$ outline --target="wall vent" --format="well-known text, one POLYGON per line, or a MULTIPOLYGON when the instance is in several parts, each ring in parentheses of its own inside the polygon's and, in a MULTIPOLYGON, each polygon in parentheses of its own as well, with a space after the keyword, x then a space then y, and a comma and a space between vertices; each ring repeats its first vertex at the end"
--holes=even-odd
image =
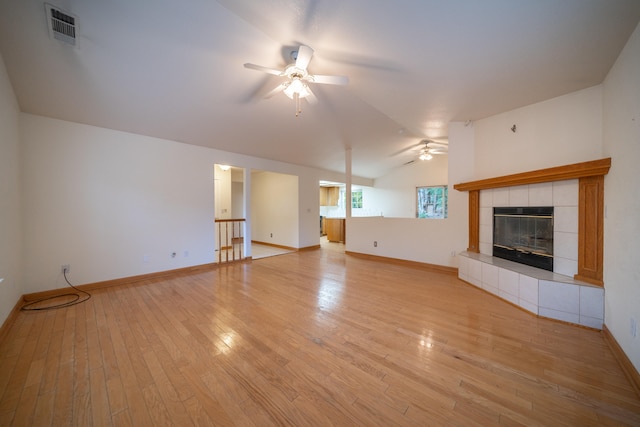
POLYGON ((50 37, 56 39, 72 46, 76 46, 77 22, 78 22, 77 17, 62 10, 52 5, 45 3, 46 13, 50 37))

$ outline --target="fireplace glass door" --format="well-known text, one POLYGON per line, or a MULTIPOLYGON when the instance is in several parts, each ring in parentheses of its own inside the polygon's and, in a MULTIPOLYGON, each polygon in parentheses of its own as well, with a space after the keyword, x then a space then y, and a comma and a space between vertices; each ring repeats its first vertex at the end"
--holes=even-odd
POLYGON ((498 257, 548 270, 553 272, 553 207, 495 207, 494 211, 493 238, 493 255, 498 257))

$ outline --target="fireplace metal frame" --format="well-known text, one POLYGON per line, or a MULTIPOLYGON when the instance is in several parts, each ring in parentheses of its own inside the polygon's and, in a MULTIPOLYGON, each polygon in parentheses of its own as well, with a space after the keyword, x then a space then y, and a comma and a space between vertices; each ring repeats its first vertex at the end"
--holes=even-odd
MULTIPOLYGON (((493 226, 493 256, 551 271, 553 271, 553 214, 554 208, 551 206, 543 207, 494 207, 493 226), (506 218, 504 217, 518 219, 546 219, 550 220, 546 230, 548 235, 544 238, 537 234, 525 236, 521 236, 517 245, 504 245, 498 242, 498 229, 497 222, 506 218), (551 247, 546 249, 542 249, 543 246, 548 246, 549 242, 551 247), (525 239, 529 243, 523 243, 525 239), (538 241, 542 242, 539 246, 538 241)), ((530 234, 532 230, 528 230, 530 234)))

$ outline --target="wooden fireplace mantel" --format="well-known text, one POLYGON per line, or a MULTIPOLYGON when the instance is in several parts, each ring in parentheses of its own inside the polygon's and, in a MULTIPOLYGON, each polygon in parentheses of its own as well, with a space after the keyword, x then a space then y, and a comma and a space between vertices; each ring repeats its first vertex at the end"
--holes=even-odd
POLYGON ((469 191, 469 245, 467 251, 479 253, 479 194, 480 190, 574 179, 579 179, 578 226, 578 272, 575 279, 603 286, 603 251, 604 177, 609 171, 611 164, 611 157, 603 159, 491 178, 456 184, 452 187, 458 191, 469 191))

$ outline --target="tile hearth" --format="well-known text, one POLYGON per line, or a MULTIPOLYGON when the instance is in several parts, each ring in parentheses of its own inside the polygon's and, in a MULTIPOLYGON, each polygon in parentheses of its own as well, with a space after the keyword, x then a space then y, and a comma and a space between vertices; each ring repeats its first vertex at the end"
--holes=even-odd
POLYGON ((458 278, 499 297, 536 315, 601 330, 604 319, 604 288, 575 280, 570 277, 486 255, 469 252, 462 252, 460 257, 458 278))

